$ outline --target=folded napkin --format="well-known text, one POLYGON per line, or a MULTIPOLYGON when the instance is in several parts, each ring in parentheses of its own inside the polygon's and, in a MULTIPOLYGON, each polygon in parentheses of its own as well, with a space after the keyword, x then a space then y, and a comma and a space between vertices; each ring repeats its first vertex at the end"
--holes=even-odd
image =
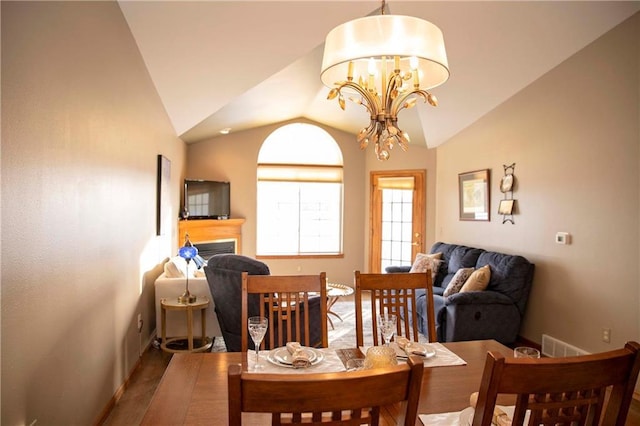
POLYGON ((398 336, 396 339, 396 344, 402 349, 404 349, 406 345, 406 344, 410 342, 406 337, 398 336))
POLYGON ((422 345, 416 342, 411 341, 405 337, 401 337, 396 338, 396 343, 400 349, 401 349, 405 352, 407 356, 413 355, 417 355, 425 357, 428 355, 426 348, 422 345))
POLYGON ((310 366, 311 362, 308 354, 302 347, 299 342, 287 342, 286 347, 291 356, 291 363, 294 368, 305 368, 310 366))
MULTIPOLYGON (((509 418, 508 414, 501 409, 495 405, 492 420, 492 424, 499 426, 511 426, 512 422, 511 418, 509 418)), ((476 407, 478 396, 478 392, 473 392, 470 397, 470 406, 474 408, 476 407)))

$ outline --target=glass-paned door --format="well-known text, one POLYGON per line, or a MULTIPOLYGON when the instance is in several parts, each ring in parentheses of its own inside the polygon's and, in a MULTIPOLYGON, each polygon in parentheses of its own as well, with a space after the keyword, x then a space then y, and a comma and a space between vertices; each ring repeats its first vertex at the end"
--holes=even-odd
POLYGON ((387 171, 371 173, 371 210, 370 214, 372 219, 370 253, 370 266, 371 272, 383 272, 388 265, 411 265, 416 255, 421 249, 424 243, 425 209, 425 178, 426 174, 424 170, 416 171, 387 171))

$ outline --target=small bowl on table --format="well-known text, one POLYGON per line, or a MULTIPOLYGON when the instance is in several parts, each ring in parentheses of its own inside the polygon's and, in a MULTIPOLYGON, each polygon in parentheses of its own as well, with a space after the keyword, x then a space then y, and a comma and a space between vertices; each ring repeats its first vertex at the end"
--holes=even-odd
POLYGON ((373 346, 368 349, 366 355, 364 362, 364 369, 368 369, 385 367, 390 366, 397 365, 396 352, 392 347, 388 346, 373 346))

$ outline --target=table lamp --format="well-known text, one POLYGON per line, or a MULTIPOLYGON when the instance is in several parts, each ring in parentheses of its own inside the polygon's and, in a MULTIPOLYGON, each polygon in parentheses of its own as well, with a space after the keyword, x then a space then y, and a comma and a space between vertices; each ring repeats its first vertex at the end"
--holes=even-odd
POLYGON ((185 242, 183 246, 179 249, 178 254, 181 257, 185 259, 187 263, 186 284, 185 292, 180 296, 178 298, 178 302, 182 304, 186 304, 195 303, 196 299, 196 296, 191 294, 188 287, 189 269, 189 265, 191 260, 195 258, 198 254, 198 250, 191 242, 187 233, 185 236, 185 242))

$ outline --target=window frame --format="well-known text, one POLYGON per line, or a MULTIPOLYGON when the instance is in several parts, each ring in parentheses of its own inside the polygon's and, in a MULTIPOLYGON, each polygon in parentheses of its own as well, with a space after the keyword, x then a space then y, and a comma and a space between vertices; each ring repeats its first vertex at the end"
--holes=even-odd
MULTIPOLYGON (((335 139, 320 127, 309 124, 295 123, 278 128, 265 139, 258 156, 257 172, 256 207, 256 258, 263 259, 337 258, 344 258, 344 172, 342 153, 335 139), (291 252, 276 253, 263 251, 266 244, 260 244, 261 238, 269 237, 268 233, 261 233, 260 216, 264 214, 261 210, 260 182, 287 183, 299 184, 297 198, 298 211, 294 213, 297 225, 292 230, 297 233, 295 242, 297 253, 291 252), (304 219, 301 208, 304 204, 304 196, 302 192, 304 183, 325 184, 339 184, 339 195, 329 203, 324 204, 330 206, 332 222, 332 236, 329 240, 335 245, 337 239, 337 251, 318 252, 301 251, 303 239, 302 235, 304 219), (300 151, 300 140, 311 140, 318 143, 316 147, 311 143, 300 151), (324 154, 333 152, 333 156, 321 156, 327 163, 317 165, 319 151, 324 154), (289 125, 294 136, 286 131, 289 125), (304 133, 298 132, 302 127, 304 133), (278 155, 281 151, 284 155, 278 155)), ((323 199, 317 197, 314 202, 323 204, 323 199)), ((313 220, 323 220, 317 216, 313 220)))

